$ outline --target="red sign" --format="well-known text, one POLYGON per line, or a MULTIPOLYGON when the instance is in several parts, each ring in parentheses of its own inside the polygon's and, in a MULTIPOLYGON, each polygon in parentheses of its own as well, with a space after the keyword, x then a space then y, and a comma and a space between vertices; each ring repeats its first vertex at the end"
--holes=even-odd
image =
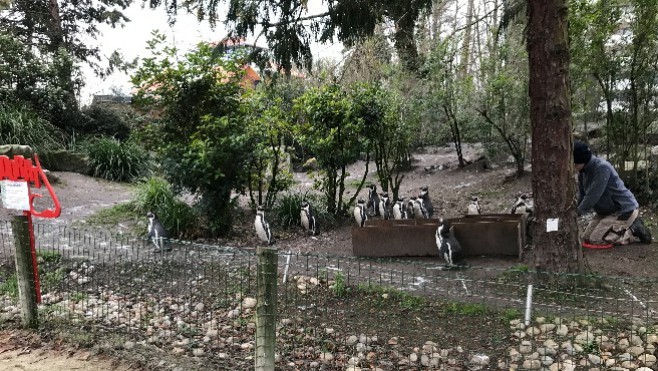
POLYGON ((24 180, 32 184, 37 188, 41 188, 41 184, 45 185, 54 204, 55 209, 47 209, 40 212, 36 211, 32 205, 34 198, 41 198, 42 194, 30 194, 30 213, 34 216, 45 218, 57 218, 61 213, 61 207, 58 199, 39 163, 38 157, 35 153, 34 158, 35 164, 33 164, 31 159, 27 159, 22 156, 18 155, 11 159, 6 156, 0 156, 0 180, 8 179, 13 181, 24 180))

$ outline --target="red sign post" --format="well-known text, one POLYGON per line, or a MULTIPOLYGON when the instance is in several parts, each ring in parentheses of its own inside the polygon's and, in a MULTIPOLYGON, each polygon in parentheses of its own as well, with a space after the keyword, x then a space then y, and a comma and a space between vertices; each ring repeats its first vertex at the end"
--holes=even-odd
POLYGON ((57 218, 61 213, 61 205, 40 164, 37 155, 34 153, 34 165, 31 160, 19 155, 14 156, 12 160, 6 156, 0 156, 0 180, 21 181, 28 183, 29 210, 24 210, 23 212, 27 219, 28 224, 30 244, 34 274, 37 302, 41 303, 40 283, 38 273, 34 233, 32 218, 33 216, 45 218, 57 218), (44 197, 40 194, 32 194, 29 190, 30 184, 37 188, 44 184, 54 204, 54 208, 41 211, 35 210, 33 203, 35 198, 39 198, 44 197))

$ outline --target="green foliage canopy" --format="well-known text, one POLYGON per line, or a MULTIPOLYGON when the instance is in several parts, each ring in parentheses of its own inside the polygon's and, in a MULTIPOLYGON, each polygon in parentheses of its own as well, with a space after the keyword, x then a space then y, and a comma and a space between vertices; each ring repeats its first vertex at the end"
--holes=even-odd
POLYGON ((216 234, 227 234, 230 230, 233 218, 231 192, 235 190, 242 191, 246 182, 245 172, 252 150, 247 132, 245 105, 243 103, 243 89, 240 84, 241 66, 228 59, 213 59, 211 45, 199 44, 197 49, 186 54, 175 61, 175 49, 160 46, 165 38, 157 33, 147 48, 154 54, 144 60, 131 81, 139 91, 134 98, 135 104, 144 109, 149 109, 160 117, 158 132, 160 147, 158 151, 162 158, 163 171, 173 186, 200 196, 199 206, 207 218, 211 231, 216 234))

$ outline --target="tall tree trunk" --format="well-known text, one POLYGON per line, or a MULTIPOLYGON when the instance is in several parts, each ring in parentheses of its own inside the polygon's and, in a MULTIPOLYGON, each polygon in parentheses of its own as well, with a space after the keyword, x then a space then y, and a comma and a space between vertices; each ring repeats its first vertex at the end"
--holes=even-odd
POLYGON ((463 39, 460 60, 460 72, 462 76, 466 76, 468 72, 470 64, 470 52, 472 36, 472 26, 471 24, 473 16, 474 6, 474 0, 468 0, 467 10, 466 17, 466 26, 463 39))
MULTIPOLYGON (((60 14, 60 9, 57 0, 49 0, 48 3, 50 18, 50 28, 49 32, 50 46, 50 51, 56 54, 62 51, 69 51, 66 46, 64 37, 65 37, 60 14)), ((58 68, 57 74, 61 85, 66 92, 66 103, 69 109, 77 109, 78 107, 76 97, 75 85, 73 81, 73 64, 71 60, 65 60, 58 68)))
POLYGON ((583 268, 583 255, 579 244, 576 206, 574 202, 576 187, 574 179, 573 150, 569 75, 568 14, 567 0, 528 0, 528 26, 527 43, 530 76, 529 89, 532 130, 532 185, 536 217, 533 238, 535 245, 535 267, 539 270, 555 272, 580 272, 583 268), (547 220, 558 218, 558 230, 549 232, 547 228, 547 220))

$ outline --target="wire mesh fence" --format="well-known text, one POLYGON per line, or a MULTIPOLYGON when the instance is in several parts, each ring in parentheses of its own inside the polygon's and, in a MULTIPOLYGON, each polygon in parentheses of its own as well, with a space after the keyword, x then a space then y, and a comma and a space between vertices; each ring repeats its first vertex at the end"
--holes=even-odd
MULTIPOLYGON (((367 259, 277 251, 276 368, 283 370, 348 370, 371 369, 392 370, 438 369, 621 369, 654 368, 658 330, 655 280, 626 277, 536 274, 520 264, 512 269, 469 268, 451 271, 434 259, 367 259)), ((91 345, 104 342, 125 353, 146 355, 154 369, 180 364, 185 369, 253 369, 256 347, 258 257, 255 250, 170 241, 171 251, 157 251, 149 241, 59 225, 35 224, 35 233, 42 302, 38 308, 41 325, 68 331, 91 345)), ((10 327, 20 315, 14 256, 14 241, 9 223, 0 222, 0 321, 10 327)))

